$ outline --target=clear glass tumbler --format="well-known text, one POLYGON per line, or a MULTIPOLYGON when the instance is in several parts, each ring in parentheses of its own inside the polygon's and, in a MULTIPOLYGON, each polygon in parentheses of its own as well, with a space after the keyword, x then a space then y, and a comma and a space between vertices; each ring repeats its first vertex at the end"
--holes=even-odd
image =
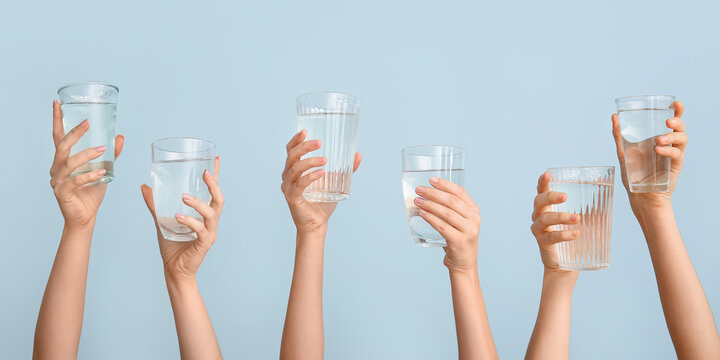
POLYGON ((327 163, 323 167, 325 171, 324 175, 305 189, 304 197, 310 201, 323 202, 335 202, 347 199, 350 195, 351 182, 352 178, 360 107, 359 100, 352 95, 328 92, 320 92, 303 95, 297 98, 298 131, 307 129, 307 140, 321 140, 321 148, 302 157, 327 157, 327 163))
POLYGON ((198 212, 183 203, 182 198, 183 192, 209 203, 211 199, 210 193, 202 177, 205 169, 214 174, 214 167, 215 145, 210 141, 192 138, 178 137, 161 139, 152 143, 152 162, 151 173, 154 203, 157 220, 164 239, 178 241, 191 241, 197 239, 197 234, 188 227, 177 222, 174 214, 178 214, 195 218, 202 222, 203 218, 198 212))
POLYGON ((114 156, 116 129, 116 115, 118 90, 117 86, 96 82, 85 82, 66 85, 58 89, 63 117, 63 126, 66 134, 80 123, 87 119, 90 125, 88 130, 74 145, 71 149, 70 156, 74 155, 90 147, 106 146, 106 151, 99 157, 94 159, 74 170, 70 176, 74 176, 96 170, 105 169, 106 173, 102 178, 87 185, 93 185, 111 182, 114 178, 114 156))
POLYGON ((667 95, 651 95, 649 96, 638 96, 624 97, 616 99, 616 103, 623 142, 624 157, 630 191, 636 193, 668 191, 669 187, 670 158, 658 155, 655 151, 657 144, 657 137, 672 131, 666 126, 666 119, 674 117, 674 111, 672 107, 675 97, 667 95))
POLYGON ((551 191, 561 192, 567 194, 567 199, 564 203, 551 206, 553 211, 573 213, 580 216, 580 223, 572 225, 555 225, 555 231, 577 230, 581 233, 577 239, 570 241, 557 243, 559 267, 566 270, 594 270, 607 268, 610 263, 610 254, 612 219, 612 213, 615 166, 608 167, 583 167, 551 168, 547 171, 552 175, 549 186, 551 191))
POLYGON ((415 205, 414 200, 418 196, 415 190, 419 185, 431 187, 430 182, 431 177, 443 178, 460 185, 464 186, 464 160, 465 154, 464 150, 458 147, 437 145, 426 146, 422 145, 405 148, 401 151, 402 173, 402 185, 405 204, 411 236, 417 245, 428 247, 441 247, 446 246, 446 241, 441 234, 426 222, 419 214, 419 208, 415 205))

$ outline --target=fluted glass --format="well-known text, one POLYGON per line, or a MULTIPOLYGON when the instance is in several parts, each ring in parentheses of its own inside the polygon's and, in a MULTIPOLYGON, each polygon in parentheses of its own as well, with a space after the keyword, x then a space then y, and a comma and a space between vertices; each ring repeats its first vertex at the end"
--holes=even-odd
POLYGON ((615 167, 587 167, 553 168, 547 170, 551 173, 550 190, 564 193, 568 196, 564 203, 551 206, 553 211, 573 213, 580 216, 580 222, 573 225, 556 225, 554 230, 562 231, 567 230, 577 230, 581 233, 576 240, 557 243, 559 265, 561 269, 570 270, 595 270, 607 268, 610 263, 610 254, 614 181, 615 167))

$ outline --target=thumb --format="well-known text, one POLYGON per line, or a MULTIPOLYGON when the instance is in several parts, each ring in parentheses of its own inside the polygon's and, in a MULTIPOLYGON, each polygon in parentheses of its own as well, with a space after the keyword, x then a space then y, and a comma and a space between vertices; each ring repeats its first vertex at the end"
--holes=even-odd
POLYGON ((154 204, 152 188, 150 187, 145 184, 144 184, 142 185, 141 186, 141 192, 148 209, 153 217, 154 219, 155 217, 154 204))
POLYGON ((359 153, 355 153, 354 161, 353 172, 357 171, 358 167, 359 168, 362 158, 361 154, 359 153))

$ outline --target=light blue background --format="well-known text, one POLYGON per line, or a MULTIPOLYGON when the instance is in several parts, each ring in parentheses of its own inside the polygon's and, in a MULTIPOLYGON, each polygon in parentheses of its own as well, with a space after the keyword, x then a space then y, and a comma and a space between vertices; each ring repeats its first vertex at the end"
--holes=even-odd
MULTIPOLYGON (((717 113, 720 53, 717 43, 719 2, 710 1, 496 2, 374 1, 266 1, 262 2, 80 1, 6 2, 0 14, 0 103, 3 205, 1 213, 4 234, 0 251, 0 358, 30 358, 37 312, 62 229, 62 219, 47 180, 52 157, 51 102, 58 87, 69 82, 100 79, 120 86, 118 129, 128 139, 97 221, 89 273, 80 359, 171 359, 180 356, 152 223, 138 189, 149 177, 151 141, 166 136, 194 136, 214 140, 222 157, 221 184, 227 200, 218 239, 198 273, 200 286, 226 359, 272 359, 278 355, 293 262, 295 231, 279 187, 286 142, 295 131, 295 96, 314 90, 344 91, 357 95, 363 102, 358 147, 365 159, 354 179, 351 199, 341 203, 332 219, 326 247, 324 309, 327 359, 451 359, 457 352, 448 276, 442 264, 443 250, 415 247, 409 237, 401 193, 399 151, 406 146, 428 143, 458 144, 467 150, 467 188, 481 208, 479 273, 500 358, 522 358, 536 317, 543 271, 535 241, 528 228, 537 178, 547 166, 618 165, 609 126, 616 96, 672 93, 685 103, 690 146, 673 204, 685 242, 717 319, 720 315, 718 206, 720 200, 717 113)), ((605 271, 582 273, 574 292, 570 357, 578 359, 667 359, 675 357, 663 317, 648 252, 623 188, 616 186, 611 267, 605 271)))

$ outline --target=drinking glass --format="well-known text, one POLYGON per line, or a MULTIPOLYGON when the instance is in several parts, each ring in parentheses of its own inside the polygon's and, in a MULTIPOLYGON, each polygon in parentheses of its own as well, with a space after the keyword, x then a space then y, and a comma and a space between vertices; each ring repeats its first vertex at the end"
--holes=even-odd
POLYGON ((215 146, 212 142, 200 139, 183 137, 159 139, 152 143, 152 163, 151 172, 153 195, 156 217, 163 237, 168 240, 179 241, 191 241, 197 239, 197 234, 188 227, 177 222, 175 214, 192 217, 203 223, 203 217, 194 209, 184 204, 182 197, 184 192, 209 204, 211 198, 208 188, 202 178, 204 171, 207 170, 214 174, 214 166, 215 146))
POLYGON ((551 191, 561 192, 567 195, 566 201, 561 204, 552 205, 552 211, 557 212, 565 212, 577 214, 580 218, 580 222, 572 225, 555 225, 555 231, 578 230, 581 234, 574 240, 557 243, 559 267, 566 270, 595 270, 607 268, 610 263, 610 253, 614 180, 615 166, 606 167, 580 167, 550 168, 551 179, 549 185, 551 191))
POLYGON ((672 131, 666 126, 666 119, 674 117, 674 111, 672 107, 675 97, 667 95, 651 95, 649 96, 638 96, 624 97, 616 99, 616 103, 622 136, 622 144, 624 152, 625 164, 630 192, 639 193, 668 191, 671 158, 659 155, 654 151, 657 145, 657 137, 672 131))
POLYGON ((321 140, 320 148, 305 155, 303 159, 309 157, 327 157, 327 163, 323 167, 325 171, 323 176, 308 186, 304 192, 304 197, 310 201, 321 202, 335 202, 347 199, 350 195, 350 190, 353 171, 360 106, 359 101, 356 97, 347 94, 328 92, 320 92, 303 95, 297 98, 297 108, 298 130, 307 129, 307 140, 321 140))
POLYGON ((73 171, 71 177, 96 170, 105 169, 106 173, 98 180, 87 185, 93 185, 111 182, 114 178, 114 162, 116 127, 116 116, 118 87, 108 84, 96 82, 85 82, 66 85, 58 90, 63 117, 63 126, 66 134, 80 123, 87 119, 90 125, 88 129, 72 147, 70 153, 70 157, 88 148, 102 146, 106 146, 106 151, 99 157, 88 162, 73 171))
POLYGON ((402 173, 402 185, 405 204, 411 236, 417 245, 428 247, 441 247, 446 246, 446 241, 441 234, 426 222, 419 214, 419 208, 415 205, 414 200, 418 196, 415 191, 419 185, 431 187, 429 180, 432 176, 445 179, 462 186, 464 185, 464 162, 465 152, 460 147, 436 145, 407 147, 401 151, 402 173))

